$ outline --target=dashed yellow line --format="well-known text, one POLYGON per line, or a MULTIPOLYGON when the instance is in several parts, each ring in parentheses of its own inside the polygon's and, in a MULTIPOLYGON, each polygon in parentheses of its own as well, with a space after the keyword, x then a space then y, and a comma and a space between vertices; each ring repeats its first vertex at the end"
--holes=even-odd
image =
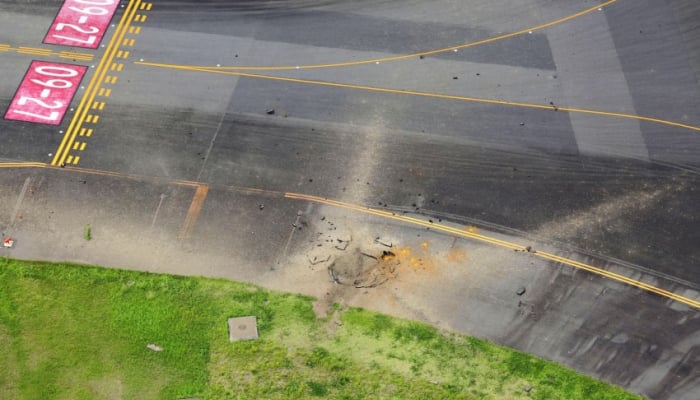
POLYGON ((303 69, 314 69, 344 67, 388 62, 412 58, 421 57, 464 49, 507 39, 517 36, 525 35, 567 22, 571 20, 600 10, 617 2, 619 0, 609 0, 602 3, 559 19, 532 27, 509 33, 464 44, 431 50, 421 52, 392 56, 363 60, 334 63, 306 65, 284 66, 223 66, 221 67, 211 66, 207 68, 218 68, 232 70, 265 71, 273 71, 303 69))
POLYGON ((50 55, 54 52, 48 49, 35 48, 23 47, 18 47, 16 51, 19 53, 38 55, 43 55, 45 56, 50 55))
POLYGON ((13 51, 22 54, 46 56, 51 56, 73 60, 92 61, 94 57, 92 54, 70 52, 64 51, 56 52, 50 49, 37 48, 24 46, 14 47, 8 44, 0 44, 0 51, 13 51))
POLYGON ((511 101, 463 96, 380 87, 364 85, 350 84, 326 81, 312 80, 285 77, 272 75, 256 74, 233 71, 229 71, 213 68, 195 67, 191 66, 145 62, 135 62, 135 64, 154 67, 174 69, 198 72, 205 72, 226 75, 280 81, 303 84, 362 90, 376 92, 452 100, 507 106, 546 110, 552 112, 566 112, 627 119, 656 123, 700 132, 700 126, 695 126, 658 118, 598 110, 569 107, 546 105, 511 101))
POLYGON ((123 64, 113 62, 121 43, 124 41, 124 37, 132 22, 137 10, 142 3, 141 0, 130 0, 122 16, 110 41, 105 50, 104 55, 91 79, 75 113, 52 161, 51 165, 75 164, 79 161, 79 157, 75 157, 69 156, 74 141, 82 127, 83 122, 96 123, 99 121, 99 115, 88 114, 90 109, 97 110, 103 110, 105 106, 103 102, 95 102, 95 98, 98 94, 101 84, 104 80, 108 69, 119 71, 123 69, 123 64))

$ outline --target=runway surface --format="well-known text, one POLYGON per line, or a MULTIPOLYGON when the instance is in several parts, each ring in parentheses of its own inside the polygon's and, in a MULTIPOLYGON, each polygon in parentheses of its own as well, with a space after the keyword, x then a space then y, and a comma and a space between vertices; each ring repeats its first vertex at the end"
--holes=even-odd
POLYGON ((325 1, 122 1, 98 50, 41 44, 62 1, 1 1, 0 18, 4 33, 0 40, 0 104, 6 111, 32 59, 90 67, 62 123, 56 126, 0 119, 3 231, 21 239, 11 255, 92 262, 113 266, 242 279, 288 290, 315 292, 309 280, 327 278, 324 271, 310 275, 307 256, 321 217, 329 215, 358 243, 379 236, 417 247, 427 236, 441 258, 459 241, 469 256, 412 292, 403 286, 401 310, 375 303, 369 306, 477 335, 563 363, 652 398, 695 399, 700 391, 699 347, 700 233, 700 4, 688 0, 528 1, 325 1), (101 238, 87 244, 61 237, 89 223, 101 238), (529 289, 523 299, 512 294, 521 284, 529 289), (135 251, 118 251, 131 240, 135 251))

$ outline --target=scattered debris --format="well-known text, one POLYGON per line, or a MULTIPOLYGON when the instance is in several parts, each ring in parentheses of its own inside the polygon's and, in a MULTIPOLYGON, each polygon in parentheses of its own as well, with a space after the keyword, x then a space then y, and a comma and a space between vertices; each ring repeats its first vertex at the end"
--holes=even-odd
POLYGON ((259 204, 259 209, 262 210, 263 210, 265 206, 263 204, 259 204))
POLYGON ((316 265, 325 262, 329 261, 331 257, 330 255, 326 255, 326 257, 313 256, 313 258, 310 256, 308 256, 309 261, 311 264, 312 265, 316 265))
POLYGON ((3 246, 6 248, 12 248, 14 244, 14 239, 8 236, 3 241, 3 246))
POLYGON ((329 274, 330 280, 332 282, 339 284, 341 283, 331 265, 327 270, 329 274))
POLYGON ((530 385, 526 385, 523 389, 526 393, 529 393, 533 388, 534 387, 530 385))
POLYGON ((151 343, 149 343, 146 347, 154 351, 159 352, 163 351, 163 348, 155 344, 151 343))
POLYGON ((275 109, 269 109, 265 112, 269 115, 274 115, 275 113, 275 109))
POLYGON ((378 258, 375 256, 374 255, 363 252, 360 252, 361 255, 377 260, 378 258))
POLYGON ((381 237, 376 237, 374 241, 376 243, 389 248, 393 247, 393 243, 391 242, 387 242, 380 238, 381 237))
POLYGON ((342 251, 346 250, 350 242, 345 240, 339 239, 336 240, 339 242, 338 244, 334 246, 335 248, 342 251))
POLYGON ((526 288, 523 286, 522 286, 517 289, 516 294, 519 296, 521 296, 526 292, 526 288))

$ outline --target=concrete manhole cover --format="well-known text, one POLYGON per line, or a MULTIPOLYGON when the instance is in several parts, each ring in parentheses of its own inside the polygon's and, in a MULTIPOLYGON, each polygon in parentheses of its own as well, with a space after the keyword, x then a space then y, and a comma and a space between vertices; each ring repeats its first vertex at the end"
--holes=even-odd
POLYGON ((228 321, 229 338, 230 342, 245 340, 252 340, 258 338, 257 321, 255 316, 246 316, 244 317, 237 317, 229 318, 228 321))

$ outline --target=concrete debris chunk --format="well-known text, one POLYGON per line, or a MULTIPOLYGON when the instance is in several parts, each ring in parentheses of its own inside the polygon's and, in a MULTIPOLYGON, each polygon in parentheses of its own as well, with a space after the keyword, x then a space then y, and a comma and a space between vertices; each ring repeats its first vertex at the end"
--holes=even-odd
POLYGON ((146 347, 154 351, 159 352, 163 351, 163 348, 155 344, 151 343, 149 343, 146 347))

